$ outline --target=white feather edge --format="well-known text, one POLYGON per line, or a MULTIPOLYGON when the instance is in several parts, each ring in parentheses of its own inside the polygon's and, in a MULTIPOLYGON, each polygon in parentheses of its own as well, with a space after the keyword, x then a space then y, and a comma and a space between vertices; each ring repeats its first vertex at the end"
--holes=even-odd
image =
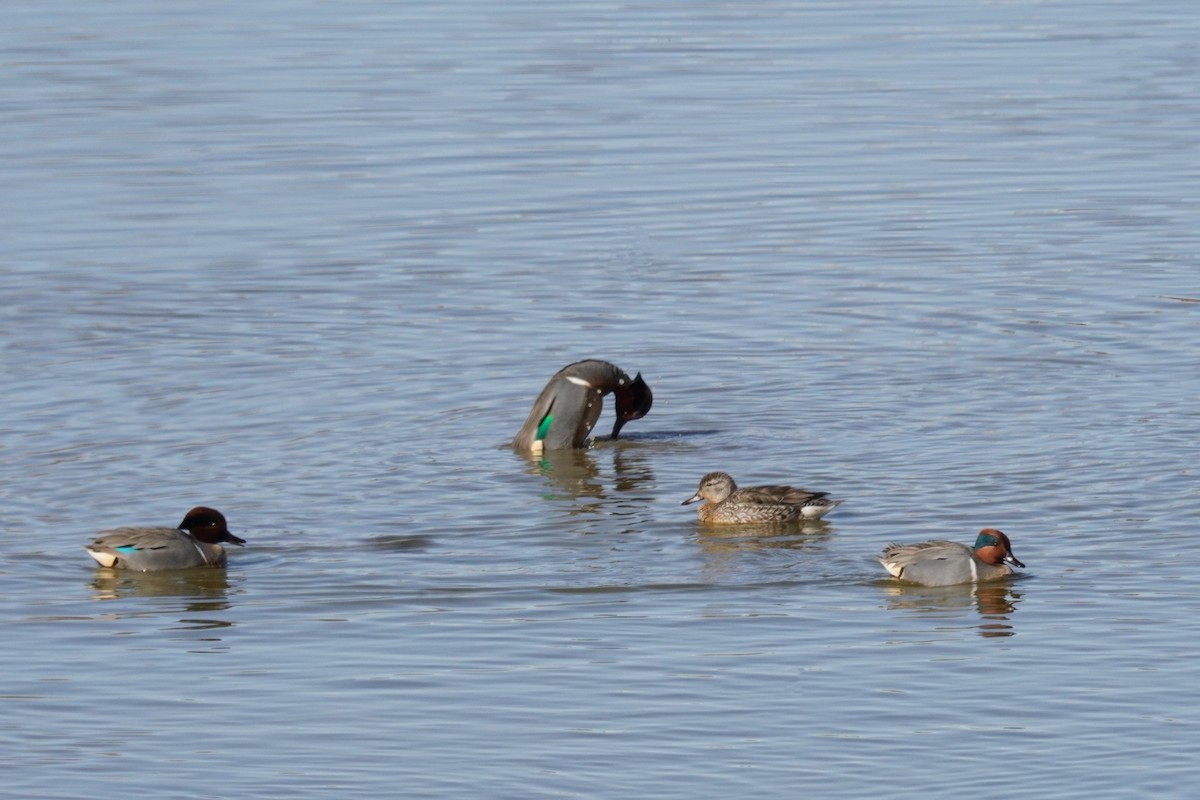
POLYGON ((85 550, 102 566, 107 567, 112 567, 115 565, 117 558, 114 554, 101 552, 85 546, 85 550))

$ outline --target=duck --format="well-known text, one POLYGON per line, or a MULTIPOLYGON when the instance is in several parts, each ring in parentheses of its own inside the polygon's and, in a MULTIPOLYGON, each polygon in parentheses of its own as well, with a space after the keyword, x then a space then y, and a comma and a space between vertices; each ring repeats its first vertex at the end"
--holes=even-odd
POLYGON ((226 565, 226 554, 221 542, 242 546, 246 541, 229 532, 225 517, 215 509, 201 506, 191 509, 177 527, 124 527, 101 531, 90 545, 83 546, 101 566, 145 572, 202 567, 220 567, 226 565))
POLYGON ((935 540, 909 544, 888 543, 877 559, 891 575, 901 580, 926 586, 943 586, 999 580, 1014 575, 1013 566, 1024 568, 1024 564, 1013 555, 1011 544, 1006 534, 996 528, 983 528, 977 537, 973 548, 953 541, 935 540))
POLYGON ((685 505, 703 500, 709 501, 697 509, 700 522, 715 524, 736 524, 774 522, 788 522, 800 520, 818 520, 844 501, 829 498, 827 492, 817 492, 786 485, 772 485, 738 488, 733 478, 725 472, 709 472, 701 478, 698 491, 680 505, 685 505))
POLYGON ((524 424, 512 441, 512 447, 517 451, 535 452, 586 447, 588 437, 602 413, 604 395, 615 394, 616 418, 610 437, 615 440, 626 423, 644 417, 652 408, 653 394, 639 372, 632 378, 622 369, 607 361, 587 359, 567 365, 554 374, 539 394, 524 424))

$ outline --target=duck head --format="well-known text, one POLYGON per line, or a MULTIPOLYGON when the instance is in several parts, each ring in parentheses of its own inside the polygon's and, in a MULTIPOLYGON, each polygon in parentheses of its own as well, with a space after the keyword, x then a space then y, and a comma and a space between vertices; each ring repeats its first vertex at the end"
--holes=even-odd
POLYGON ((642 418, 650 411, 653 401, 653 394, 639 372, 633 380, 624 382, 614 390, 616 411, 616 419, 611 435, 611 439, 617 439, 620 431, 626 422, 642 418))
POLYGON ((737 488, 736 484, 731 476, 725 472, 710 472, 701 478, 698 491, 691 497, 680 504, 685 505, 704 500, 714 503, 720 503, 730 496, 737 488))
POLYGON ((1012 554, 1009 539, 1003 532, 993 528, 985 528, 978 535, 974 548, 975 555, 983 562, 997 566, 1004 562, 1024 569, 1025 565, 1012 554))
POLYGON ((235 536, 228 531, 225 518, 219 511, 206 507, 195 507, 187 513, 178 528, 189 532, 196 540, 209 544, 214 544, 226 542, 238 545, 245 545, 245 540, 235 536))

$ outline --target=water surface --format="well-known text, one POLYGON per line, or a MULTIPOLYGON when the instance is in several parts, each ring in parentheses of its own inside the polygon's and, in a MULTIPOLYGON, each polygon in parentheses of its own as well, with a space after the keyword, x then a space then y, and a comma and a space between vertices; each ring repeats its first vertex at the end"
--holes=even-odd
POLYGON ((1193 444, 1199 439, 1197 20, 1174 3, 625 3, 393 5, 280 1, 265 4, 17 3, 4 11, 0 343, 7 386, 0 396, 0 619, 7 629, 0 750, 5 797, 65 798, 123 793, 178 797, 862 797, 903 791, 924 796, 1181 797, 1196 781, 1199 587, 1186 550, 1197 513, 1193 444), (643 374, 656 393, 652 413, 589 451, 529 459, 505 447, 546 379, 566 362, 601 357, 643 374), (218 506, 248 543, 219 574, 129 575, 95 568, 80 547, 100 527, 174 523, 199 503, 218 506), (974 590, 902 588, 872 558, 888 540, 971 539, 985 525, 1005 529, 1028 568, 1018 580, 974 590), (705 530, 681 503, 713 468, 751 483, 796 482, 846 500, 824 523, 797 529, 705 530))

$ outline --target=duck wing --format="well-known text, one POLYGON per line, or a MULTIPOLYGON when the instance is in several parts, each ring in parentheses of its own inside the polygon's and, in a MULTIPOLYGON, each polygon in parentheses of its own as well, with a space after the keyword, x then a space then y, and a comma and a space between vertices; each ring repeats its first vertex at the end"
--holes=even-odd
POLYGON ((815 492, 799 487, 784 485, 765 485, 740 489, 735 492, 736 498, 739 502, 768 505, 794 505, 799 506, 828 496, 828 492, 815 492))

